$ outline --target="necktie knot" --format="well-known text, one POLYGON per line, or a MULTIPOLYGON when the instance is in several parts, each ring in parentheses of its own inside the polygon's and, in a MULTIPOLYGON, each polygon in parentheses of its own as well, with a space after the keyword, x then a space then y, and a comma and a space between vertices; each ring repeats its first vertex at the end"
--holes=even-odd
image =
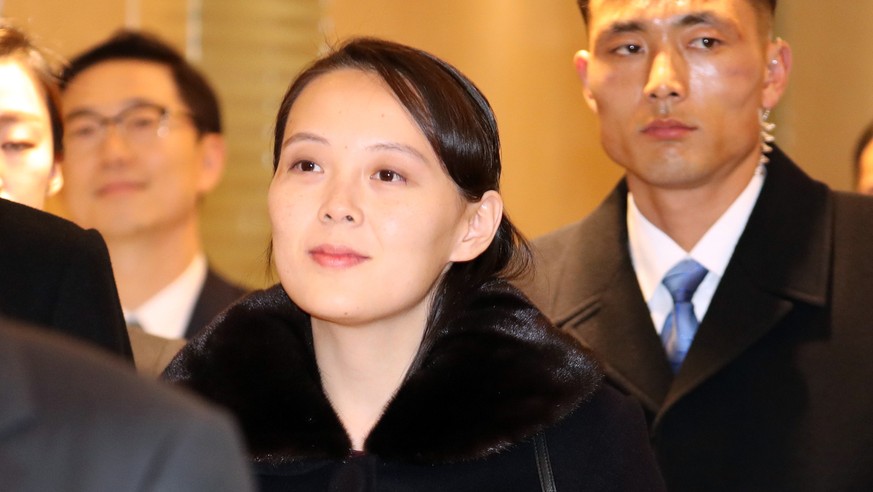
POLYGON ((667 318, 661 334, 662 339, 673 373, 677 372, 685 357, 696 333, 698 327, 698 323, 691 300, 694 293, 707 273, 706 269, 694 260, 687 259, 680 262, 667 273, 662 282, 669 291, 674 302, 674 308, 667 318))
POLYGON ((707 269, 692 259, 686 259, 675 265, 665 276, 662 282, 670 293, 673 299, 674 303, 689 302, 697 288, 707 273, 707 269))

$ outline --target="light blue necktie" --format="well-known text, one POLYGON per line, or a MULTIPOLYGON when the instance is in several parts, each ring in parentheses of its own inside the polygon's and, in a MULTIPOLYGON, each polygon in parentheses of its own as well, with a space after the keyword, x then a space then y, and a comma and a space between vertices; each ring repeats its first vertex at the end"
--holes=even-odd
POLYGON ((667 272, 662 282, 669 291, 674 302, 674 308, 666 319, 661 335, 662 342, 674 373, 678 372, 696 333, 698 327, 698 323, 691 300, 695 291, 707 273, 706 269, 694 260, 687 259, 680 262, 667 272))

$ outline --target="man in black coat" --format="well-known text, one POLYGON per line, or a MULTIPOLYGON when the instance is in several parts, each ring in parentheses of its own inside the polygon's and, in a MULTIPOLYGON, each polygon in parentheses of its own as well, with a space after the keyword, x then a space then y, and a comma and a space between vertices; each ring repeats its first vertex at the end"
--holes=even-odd
POLYGON ((611 158, 626 169, 626 177, 600 207, 586 219, 536 240, 539 273, 526 290, 557 324, 598 354, 609 382, 638 399, 648 414, 652 441, 670 491, 726 490, 872 490, 873 478, 873 396, 869 390, 873 366, 873 202, 866 198, 834 192, 807 176, 777 148, 772 148, 766 115, 783 93, 791 63, 791 50, 781 39, 770 39, 775 0, 662 1, 579 0, 589 31, 590 50, 578 53, 575 60, 587 101, 600 120, 602 144, 611 158), (694 319, 678 306, 690 302, 662 281, 676 264, 692 260, 704 268, 698 285, 686 284, 694 319))
POLYGON ((131 361, 132 355, 106 247, 98 233, 93 230, 86 231, 64 219, 0 198, 0 270, 2 277, 0 284, 0 313, 61 332, 92 343, 131 361))
POLYGON ((142 380, 131 370, 97 352, 68 339, 0 318, 0 390, 3 396, 0 405, 0 490, 69 491, 215 491, 244 492, 252 489, 251 478, 237 433, 227 416, 169 388, 142 380))

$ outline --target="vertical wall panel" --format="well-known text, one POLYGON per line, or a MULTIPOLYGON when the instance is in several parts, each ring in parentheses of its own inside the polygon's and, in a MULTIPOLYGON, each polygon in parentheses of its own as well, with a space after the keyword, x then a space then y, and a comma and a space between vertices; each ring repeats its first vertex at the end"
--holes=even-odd
POLYGON ((269 243, 270 229, 266 209, 266 195, 272 172, 271 146, 273 123, 281 98, 294 75, 318 54, 319 38, 317 34, 320 12, 317 0, 261 0, 245 2, 204 0, 202 13, 203 51, 202 67, 219 90, 223 103, 225 130, 228 142, 228 165, 223 182, 205 201, 202 228, 210 258, 238 280, 254 286, 266 283, 267 259, 265 252, 269 243))

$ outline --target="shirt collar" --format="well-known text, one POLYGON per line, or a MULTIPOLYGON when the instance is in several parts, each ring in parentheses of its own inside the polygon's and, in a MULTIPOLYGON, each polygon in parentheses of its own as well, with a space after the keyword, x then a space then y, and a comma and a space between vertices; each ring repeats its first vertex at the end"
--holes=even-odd
POLYGON ((207 275, 207 262, 204 254, 199 252, 179 276, 144 303, 136 311, 124 310, 124 316, 127 322, 136 320, 145 332, 165 338, 176 339, 183 338, 197 299, 201 291, 207 275))
POLYGON ((631 258, 644 298, 649 301, 666 273, 678 262, 689 257, 695 260, 720 279, 724 272, 758 198, 766 176, 766 168, 760 164, 752 178, 745 188, 718 220, 711 226, 690 252, 684 250, 666 234, 649 221, 638 209, 631 193, 627 193, 627 225, 631 258))

